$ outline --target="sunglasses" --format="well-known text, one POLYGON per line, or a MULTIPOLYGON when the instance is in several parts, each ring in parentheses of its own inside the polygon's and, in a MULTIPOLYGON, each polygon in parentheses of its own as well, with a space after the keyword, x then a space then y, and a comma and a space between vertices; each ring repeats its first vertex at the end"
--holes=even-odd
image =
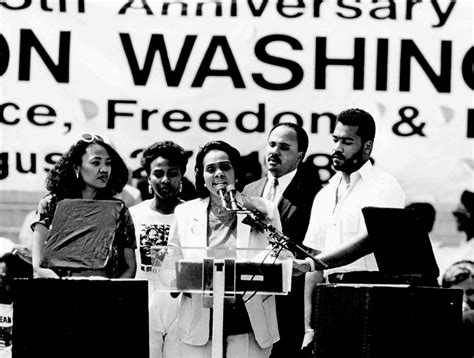
POLYGON ((94 140, 102 142, 105 142, 103 138, 99 135, 88 133, 83 133, 81 134, 80 135, 79 140, 81 140, 87 143, 90 143, 94 141, 94 140))

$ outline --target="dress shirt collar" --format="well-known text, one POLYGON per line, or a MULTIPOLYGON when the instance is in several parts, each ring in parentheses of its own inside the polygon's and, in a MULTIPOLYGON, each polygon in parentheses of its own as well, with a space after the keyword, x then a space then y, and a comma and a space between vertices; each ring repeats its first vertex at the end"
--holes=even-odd
MULTIPOLYGON (((360 169, 355 172, 350 174, 351 181, 351 185, 356 182, 359 177, 363 180, 368 180, 373 176, 374 168, 369 159, 362 166, 360 169)), ((334 183, 338 186, 342 178, 342 174, 338 171, 329 181, 330 183, 334 183)))
MULTIPOLYGON (((294 169, 294 170, 278 178, 278 184, 281 190, 281 193, 283 193, 289 185, 293 179, 296 174, 297 169, 294 169)), ((268 185, 273 182, 274 177, 269 171, 267 175, 268 179, 267 184, 268 185)))
POLYGON ((372 177, 374 172, 374 168, 370 160, 367 160, 364 164, 357 172, 363 180, 368 180, 372 177))

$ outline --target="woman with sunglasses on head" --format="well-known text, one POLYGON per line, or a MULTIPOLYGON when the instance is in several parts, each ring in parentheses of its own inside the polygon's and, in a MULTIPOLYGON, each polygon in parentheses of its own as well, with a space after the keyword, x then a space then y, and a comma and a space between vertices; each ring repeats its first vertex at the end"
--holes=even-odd
POLYGON ((180 146, 170 141, 155 143, 143 150, 141 164, 148 177, 148 190, 153 197, 133 206, 130 210, 136 229, 136 234, 138 246, 137 255, 138 268, 137 277, 149 280, 150 305, 149 311, 150 357, 177 357, 178 342, 176 333, 177 327, 176 323, 179 305, 179 297, 173 297, 167 292, 159 291, 158 283, 155 278, 156 272, 153 272, 153 266, 154 256, 152 247, 166 251, 163 247, 168 244, 169 229, 174 216, 175 207, 184 202, 180 197, 183 177, 185 173, 188 159, 184 149, 180 146))
MULTIPOLYGON (((224 207, 223 199, 229 200, 227 194, 219 193, 224 188, 234 188, 240 172, 239 165, 240 154, 235 148, 223 141, 213 141, 204 145, 197 155, 195 167, 195 181, 198 198, 179 205, 175 211, 175 219, 170 230, 170 245, 181 247, 185 257, 196 254, 187 254, 185 247, 203 247, 211 257, 223 258, 220 254, 228 258, 231 252, 237 258, 242 254, 236 249, 254 249, 265 255, 264 249, 268 247, 269 241, 265 234, 246 225, 243 221, 247 215, 243 213, 224 207), (221 252, 214 254, 224 248, 225 254, 221 252)), ((242 295, 237 294, 233 302, 224 302, 223 339, 223 351, 225 357, 269 357, 273 343, 279 340, 274 296, 249 293, 242 295)), ((212 309, 203 307, 203 298, 201 293, 182 294, 178 320, 178 334, 180 341, 180 352, 183 357, 212 357, 212 341, 218 333, 212 331, 212 309)), ((250 210, 257 209, 266 216, 276 228, 281 229, 277 207, 271 202, 261 198, 243 196, 238 192, 234 194, 238 203, 250 210)))
MULTIPOLYGON (((124 162, 117 152, 98 135, 82 134, 77 142, 64 154, 48 174, 46 184, 49 194, 40 201, 35 217, 31 226, 33 230, 32 249, 32 260, 35 277, 45 277, 56 278, 62 276, 101 276, 111 278, 134 278, 136 269, 135 251, 136 247, 134 228, 130 213, 123 203, 113 197, 122 190, 128 179, 128 169, 124 162), (77 267, 67 264, 62 267, 45 267, 44 260, 45 247, 47 247, 54 216, 59 214, 56 210, 59 203, 66 199, 85 199, 76 203, 80 205, 86 201, 106 201, 118 207, 117 219, 114 228, 102 227, 102 222, 91 222, 90 216, 86 215, 75 219, 76 232, 80 232, 80 227, 95 225, 91 230, 97 229, 111 236, 111 246, 105 250, 106 257, 100 259, 105 265, 99 269, 83 267, 77 267)), ((98 251, 91 249, 92 255, 98 251)), ((75 238, 82 239, 78 233, 75 238)))

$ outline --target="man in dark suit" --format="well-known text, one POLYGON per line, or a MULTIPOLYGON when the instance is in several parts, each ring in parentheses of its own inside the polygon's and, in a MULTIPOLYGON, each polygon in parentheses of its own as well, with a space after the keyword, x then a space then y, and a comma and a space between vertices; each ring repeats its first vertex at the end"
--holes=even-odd
MULTIPOLYGON (((305 236, 310 216, 313 199, 321 187, 321 183, 316 170, 310 170, 311 165, 304 165, 302 162, 308 147, 308 136, 304 129, 296 124, 283 122, 276 125, 270 131, 266 147, 265 162, 268 172, 266 177, 249 184, 244 188, 244 193, 250 196, 261 196, 277 203, 282 225, 282 232, 296 243, 301 245, 305 236)), ((277 313, 280 341, 274 344, 271 357, 303 357, 301 349, 304 333, 304 275, 292 278, 292 290, 288 296, 277 296, 277 313)), ((297 258, 304 258, 300 253, 292 251, 297 258)))

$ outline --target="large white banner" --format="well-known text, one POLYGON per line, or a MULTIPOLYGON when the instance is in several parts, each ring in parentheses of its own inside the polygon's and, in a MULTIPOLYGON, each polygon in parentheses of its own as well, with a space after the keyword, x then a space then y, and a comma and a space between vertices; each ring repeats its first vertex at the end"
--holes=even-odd
MULTIPOLYGON (((373 156, 376 165, 390 172, 398 178, 411 201, 421 199, 436 202, 456 202, 462 189, 473 189, 474 87, 473 6, 471 1, 414 0, 398 1, 380 0, 196 1, 0 0, 0 190, 43 190, 46 173, 58 158, 84 131, 107 135, 134 170, 139 162, 133 158, 138 150, 156 141, 171 139, 196 154, 199 146, 212 139, 222 139, 234 145, 245 155, 257 151, 262 158, 268 131, 275 122, 286 120, 300 122, 311 136, 307 159, 319 167, 323 181, 329 177, 328 157, 332 143, 331 130, 337 112, 350 107, 360 107, 370 112, 376 120, 377 132, 373 156)), ((193 158, 187 175, 192 179, 193 158)))

